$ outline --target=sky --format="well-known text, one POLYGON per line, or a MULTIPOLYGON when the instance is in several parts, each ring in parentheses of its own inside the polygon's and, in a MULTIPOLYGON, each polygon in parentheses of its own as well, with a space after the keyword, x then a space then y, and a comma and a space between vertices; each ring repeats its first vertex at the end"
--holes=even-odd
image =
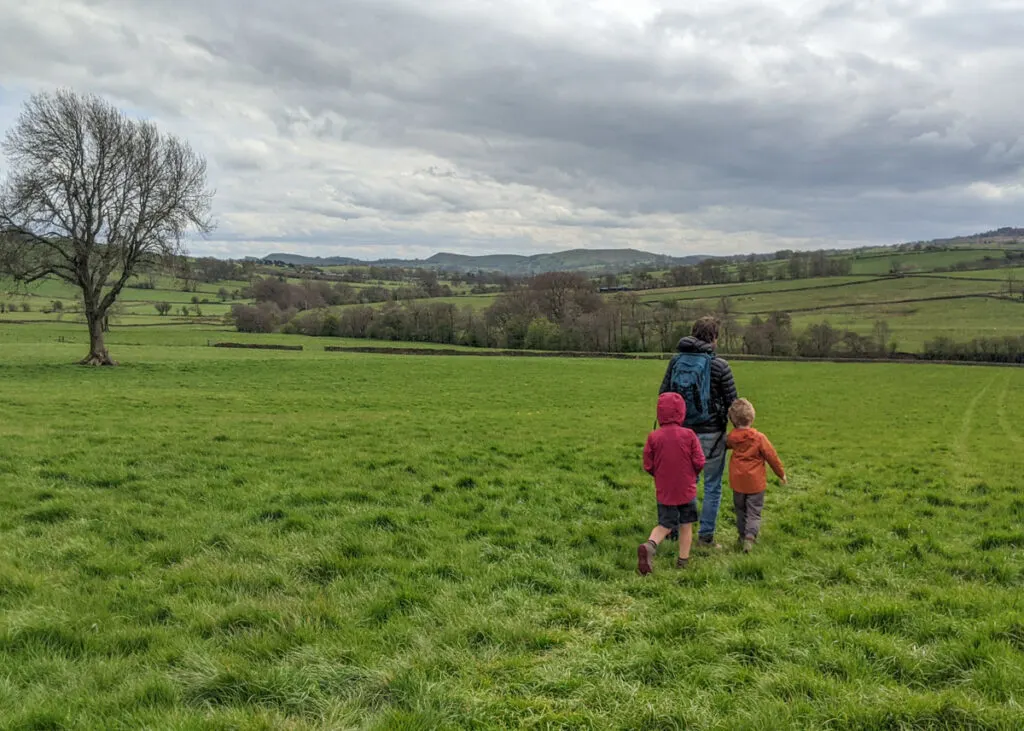
POLYGON ((186 140, 208 160, 217 230, 189 246, 195 254, 239 257, 289 251, 313 256, 426 257, 436 252, 529 254, 577 248, 634 248, 670 254, 726 254, 892 243, 971 233, 1023 222, 1024 110, 1024 0, 293 0, 10 0, 0 2, 0 131, 10 128, 29 94, 63 87, 103 95, 132 116, 147 118, 186 140))

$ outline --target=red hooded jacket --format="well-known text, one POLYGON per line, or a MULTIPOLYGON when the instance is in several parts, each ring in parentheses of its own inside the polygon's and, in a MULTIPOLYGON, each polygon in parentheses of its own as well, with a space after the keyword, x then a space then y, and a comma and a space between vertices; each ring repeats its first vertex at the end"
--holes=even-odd
POLYGON ((686 411, 685 401, 677 392, 665 392, 658 397, 657 416, 660 428, 650 433, 645 444, 643 458, 645 470, 654 476, 657 499, 660 504, 677 506, 691 502, 696 498, 697 477, 705 465, 705 457, 698 438, 694 431, 682 426, 686 411))

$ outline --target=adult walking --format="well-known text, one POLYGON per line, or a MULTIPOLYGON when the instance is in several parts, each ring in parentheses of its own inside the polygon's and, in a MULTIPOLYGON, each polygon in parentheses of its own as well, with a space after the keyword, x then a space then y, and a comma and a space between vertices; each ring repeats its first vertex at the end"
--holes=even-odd
POLYGON ((684 425, 696 432, 706 459, 704 471, 704 488, 697 547, 722 548, 714 539, 721 497, 726 448, 726 432, 729 408, 737 397, 737 391, 730 365, 716 354, 720 323, 713 316, 699 318, 694 324, 690 336, 683 337, 677 345, 677 352, 670 361, 658 394, 670 391, 680 393, 686 401, 687 413, 684 425))

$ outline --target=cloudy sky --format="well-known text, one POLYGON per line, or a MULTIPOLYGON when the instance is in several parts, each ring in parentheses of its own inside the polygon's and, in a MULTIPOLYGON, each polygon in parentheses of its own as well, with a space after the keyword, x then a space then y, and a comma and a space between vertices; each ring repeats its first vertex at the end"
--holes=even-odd
POLYGON ((195 253, 241 256, 287 251, 312 255, 427 256, 436 251, 535 253, 579 247, 627 247, 670 253, 716 253, 899 242, 1023 224, 1024 0, 230 0, 0 0, 0 129, 9 128, 28 93, 63 86, 103 94, 133 115, 144 116, 187 138, 209 160, 218 229, 208 240, 192 243, 195 253))

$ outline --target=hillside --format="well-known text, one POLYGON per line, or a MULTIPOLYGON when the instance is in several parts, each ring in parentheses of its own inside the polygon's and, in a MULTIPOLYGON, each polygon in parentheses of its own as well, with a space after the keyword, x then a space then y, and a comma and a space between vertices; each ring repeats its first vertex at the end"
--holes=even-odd
POLYGON ((507 255, 471 256, 447 253, 439 253, 426 260, 428 264, 451 270, 497 270, 512 274, 535 274, 554 271, 576 271, 598 273, 625 271, 638 266, 668 267, 696 263, 710 257, 705 255, 674 257, 631 249, 610 249, 606 250, 576 249, 567 251, 526 256, 507 255))
MULTIPOLYGON (((576 249, 532 255, 496 254, 475 256, 441 251, 425 259, 396 259, 360 260, 349 257, 315 257, 286 253, 272 253, 263 258, 262 262, 307 267, 370 266, 421 267, 456 272, 484 271, 499 272, 514 276, 532 275, 556 271, 577 271, 593 275, 628 272, 636 268, 661 269, 698 264, 709 259, 716 259, 737 265, 741 262, 759 261, 771 264, 785 261, 793 251, 718 257, 708 254, 677 257, 632 249, 576 249)), ((971 265, 1009 250, 1024 251, 1024 228, 1003 227, 985 232, 926 241, 916 241, 854 249, 822 249, 833 259, 852 259, 854 273, 877 274, 898 270, 923 272, 955 268, 959 264, 971 265)))
POLYGON ((266 256, 263 261, 299 266, 325 267, 334 266, 387 266, 435 268, 448 271, 496 271, 511 275, 525 275, 556 271, 578 271, 598 274, 627 271, 636 267, 667 267, 697 263, 710 257, 706 255, 674 257, 631 249, 577 249, 529 256, 505 254, 474 256, 442 252, 423 260, 382 259, 373 261, 359 260, 347 257, 314 257, 285 253, 273 253, 266 256))

